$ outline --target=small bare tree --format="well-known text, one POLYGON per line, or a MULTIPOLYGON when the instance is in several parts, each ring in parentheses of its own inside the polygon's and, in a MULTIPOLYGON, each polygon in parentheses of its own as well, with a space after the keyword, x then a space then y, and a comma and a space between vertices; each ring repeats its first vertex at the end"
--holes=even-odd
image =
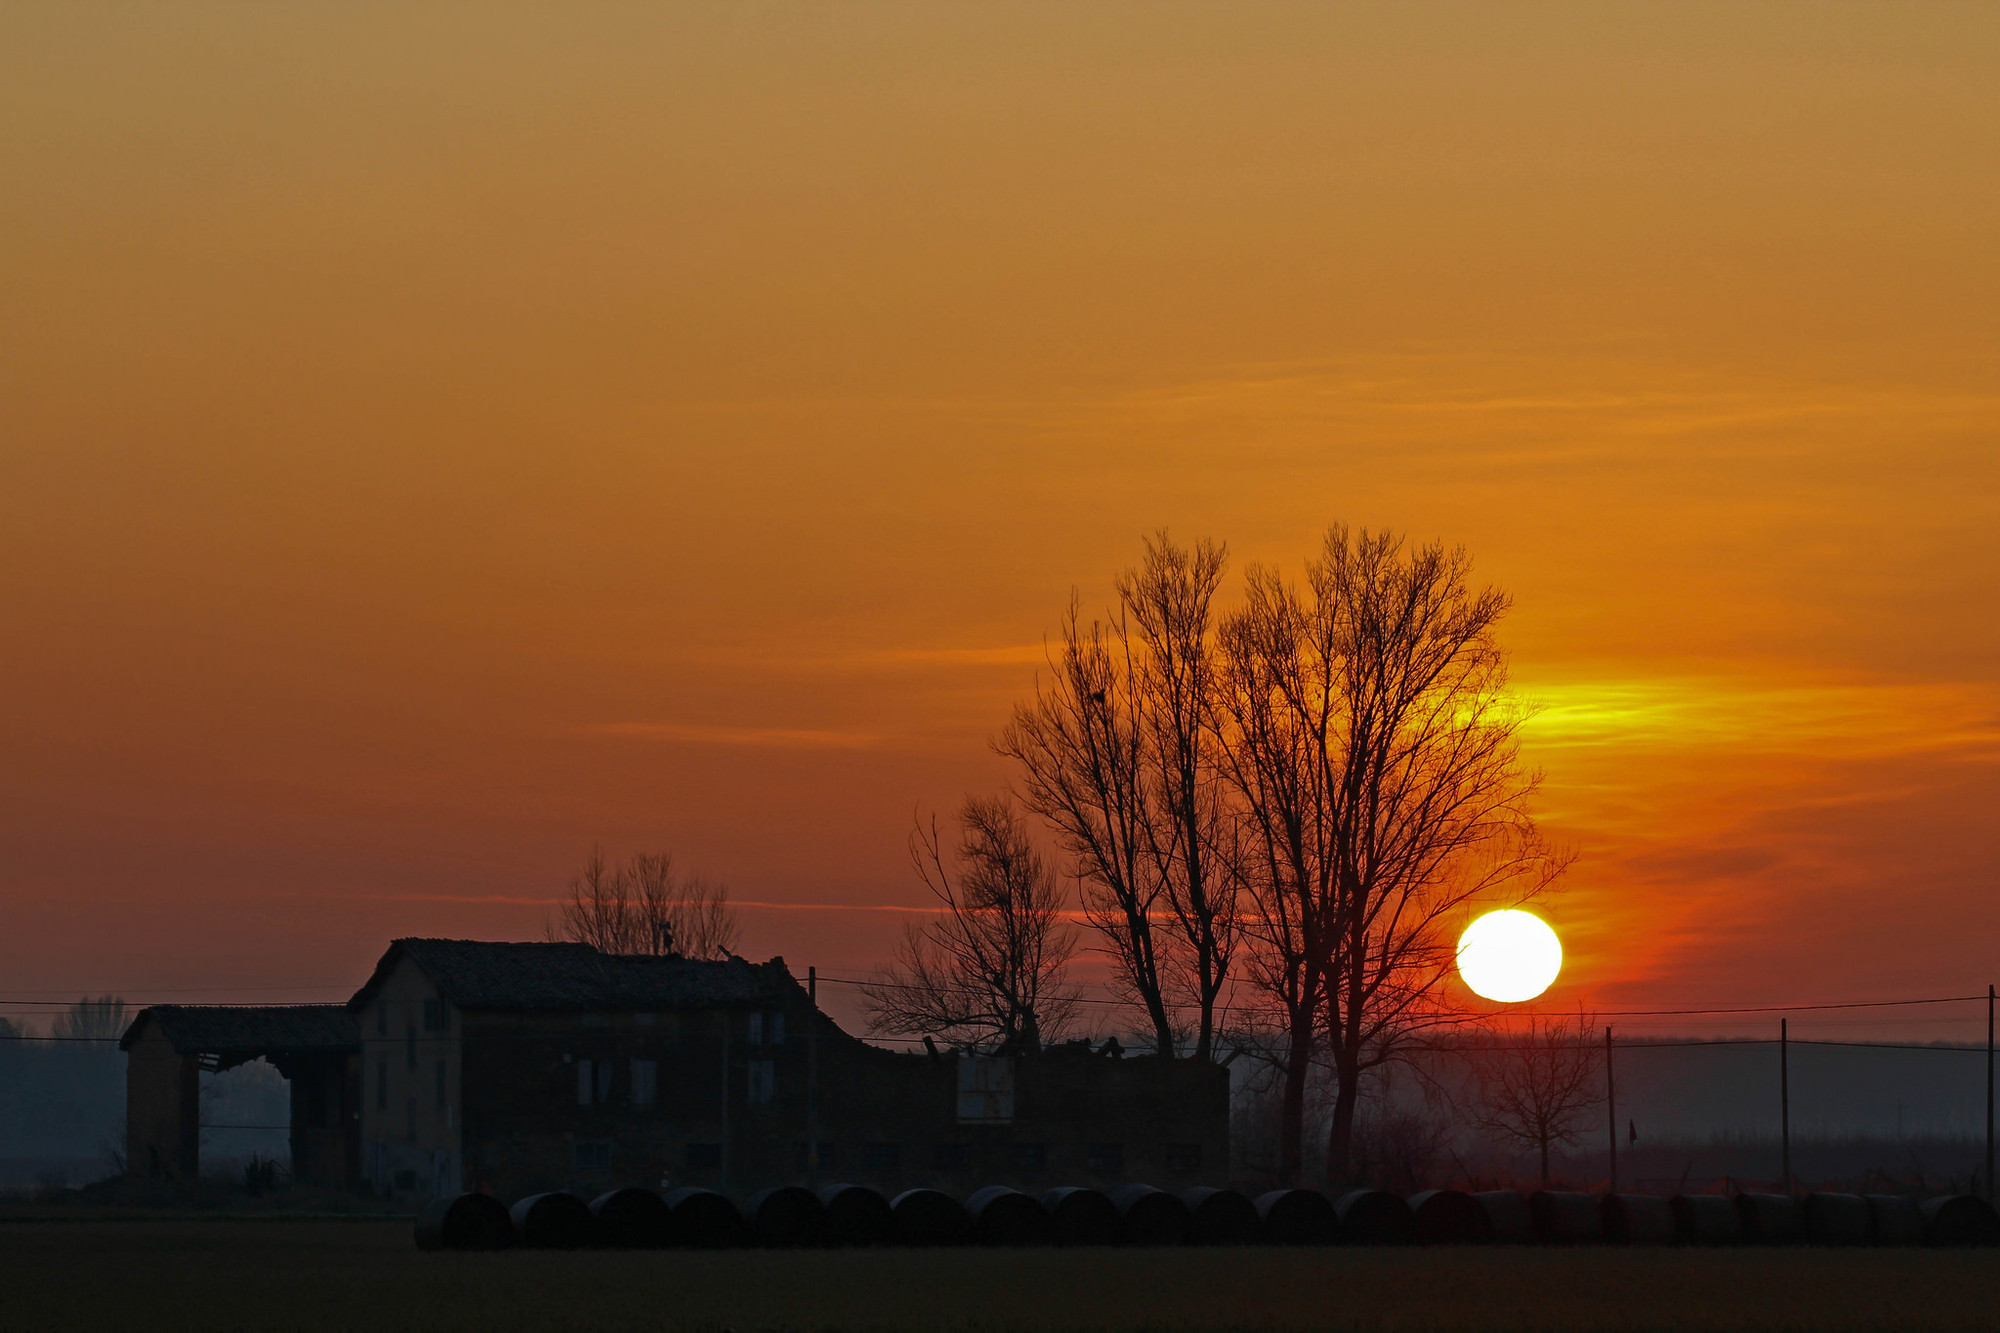
POLYGON ((1602 1104, 1602 1055, 1594 1041, 1595 1018, 1580 1011, 1571 1018, 1530 1018, 1526 1029, 1483 1034, 1460 1048, 1471 1068, 1475 1103, 1470 1112, 1473 1125, 1497 1140, 1535 1149, 1539 1157, 1540 1180, 1546 1185, 1550 1174, 1549 1159, 1551 1147, 1577 1144, 1586 1127, 1588 1114, 1602 1104))
POLYGON ((710 960, 728 956, 734 947, 738 925, 728 904, 726 886, 676 872, 670 854, 637 854, 620 866, 607 863, 600 849, 593 849, 581 872, 571 880, 548 930, 549 938, 589 944, 606 953, 626 955, 673 955, 710 960))
POLYGON ((122 1036, 129 1022, 126 1005, 121 997, 105 995, 79 999, 53 1020, 51 1037, 73 1041, 111 1042, 122 1036))
POLYGON ((919 822, 911 837, 912 864, 944 910, 929 922, 908 926, 894 963, 863 989, 873 1030, 887 1035, 940 1037, 960 1049, 1034 1050, 1059 1036, 1071 1021, 1078 995, 1064 975, 1076 949, 1074 932, 1063 923, 1061 894, 1052 868, 1030 839, 1020 813, 1003 798, 968 798, 960 811, 961 838, 949 865, 936 821, 919 822))

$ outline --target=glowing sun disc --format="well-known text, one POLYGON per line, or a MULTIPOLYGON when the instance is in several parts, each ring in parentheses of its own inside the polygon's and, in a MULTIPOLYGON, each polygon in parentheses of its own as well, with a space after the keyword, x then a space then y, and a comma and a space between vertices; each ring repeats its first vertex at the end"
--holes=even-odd
POLYGON ((1562 947, 1554 930, 1536 915, 1516 908, 1490 912, 1475 919, 1460 936, 1455 960, 1462 979, 1472 991, 1489 1000, 1508 1003, 1529 1000, 1543 993, 1555 980, 1562 966, 1562 947))

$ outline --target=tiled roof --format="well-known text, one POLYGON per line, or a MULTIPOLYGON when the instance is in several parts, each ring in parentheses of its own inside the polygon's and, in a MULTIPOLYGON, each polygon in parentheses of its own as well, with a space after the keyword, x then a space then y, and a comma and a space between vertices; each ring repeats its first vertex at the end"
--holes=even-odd
POLYGON ((753 1005, 771 1002, 796 992, 797 984, 780 958, 758 965, 737 957, 718 960, 604 954, 590 945, 570 943, 515 943, 413 938, 394 941, 367 984, 349 1001, 350 1008, 366 1002, 401 958, 410 957, 450 1002, 474 1010, 527 1011, 642 1010, 753 1005))
POLYGON ((336 1050, 359 1046, 359 1034, 355 1017, 341 1005, 258 1006, 254 1007, 159 1005, 140 1011, 121 1039, 120 1046, 128 1049, 143 1022, 154 1020, 177 1052, 184 1055, 276 1051, 336 1050))

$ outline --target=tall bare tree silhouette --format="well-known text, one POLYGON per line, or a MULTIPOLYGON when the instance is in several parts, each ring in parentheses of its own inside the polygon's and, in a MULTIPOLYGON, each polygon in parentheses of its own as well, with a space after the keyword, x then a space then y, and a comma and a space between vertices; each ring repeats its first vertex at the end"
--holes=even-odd
POLYGON ((1409 544, 1393 534, 1356 534, 1336 525, 1306 565, 1303 587, 1264 567, 1249 570, 1246 603, 1222 623, 1220 716, 1231 778, 1253 846, 1244 860, 1256 906, 1250 976, 1267 996, 1284 1030, 1277 1058, 1286 1076, 1280 1151, 1288 1176, 1299 1169, 1305 1082, 1316 1053, 1332 1067, 1336 1091, 1328 1128, 1327 1171, 1331 1181, 1348 1180, 1355 1115, 1365 1074, 1393 1058, 1415 1032, 1464 1019, 1439 994, 1452 962, 1451 929, 1474 901, 1522 901, 1548 888, 1567 862, 1542 840, 1527 809, 1540 777, 1520 763, 1517 732, 1526 713, 1512 701, 1495 628, 1509 606, 1503 593, 1468 586, 1470 560, 1462 548, 1409 544))
POLYGON ((1212 607, 1226 564, 1226 550, 1208 541, 1181 548, 1163 531, 1147 541, 1144 561, 1117 579, 1118 606, 1108 619, 1085 623, 1075 594, 1061 625, 1061 644, 1033 700, 1017 706, 994 748, 1020 764, 1022 800, 1057 831, 1081 887, 1084 916, 1115 962, 1114 979, 1146 1018, 1157 1054, 1176 1055, 1180 1011, 1193 1010, 1194 1057, 1208 1060, 1213 1049, 1217 1008, 1236 947, 1238 887, 1235 827, 1223 793, 1210 708, 1213 672, 1212 607))

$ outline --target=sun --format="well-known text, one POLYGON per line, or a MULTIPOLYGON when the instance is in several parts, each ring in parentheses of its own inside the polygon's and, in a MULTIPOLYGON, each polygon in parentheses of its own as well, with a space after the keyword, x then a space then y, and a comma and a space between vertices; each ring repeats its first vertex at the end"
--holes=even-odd
POLYGON ((1554 930, 1535 914, 1516 909, 1492 911, 1475 919, 1460 936, 1456 956, 1458 969, 1467 986, 1484 999, 1508 1003, 1529 1000, 1543 993, 1554 982, 1562 967, 1562 946, 1554 930))

